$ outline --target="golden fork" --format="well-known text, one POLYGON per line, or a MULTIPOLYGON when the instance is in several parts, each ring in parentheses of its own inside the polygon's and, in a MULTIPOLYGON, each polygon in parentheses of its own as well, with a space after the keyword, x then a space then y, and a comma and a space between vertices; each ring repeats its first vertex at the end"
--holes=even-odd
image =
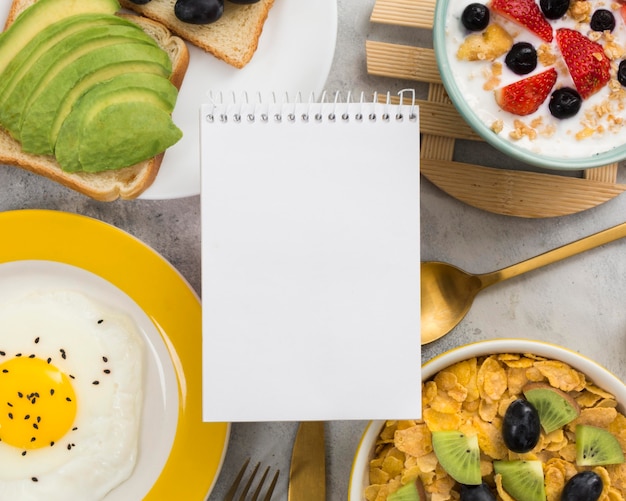
MULTIPOLYGON (((227 494, 224 501, 246 501, 246 497, 260 468, 260 463, 256 464, 239 497, 235 497, 239 488, 251 458, 247 458, 227 494)), ((266 492, 264 497, 260 499, 261 492, 270 470, 269 465, 265 470, 256 488, 249 499, 249 501, 270 501, 272 495, 277 482, 280 471, 276 471, 266 492)))

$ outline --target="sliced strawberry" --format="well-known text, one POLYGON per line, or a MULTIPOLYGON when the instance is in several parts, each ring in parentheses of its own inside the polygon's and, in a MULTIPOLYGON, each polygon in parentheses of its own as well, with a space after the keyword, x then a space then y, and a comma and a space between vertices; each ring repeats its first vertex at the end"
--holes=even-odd
POLYGON ((602 46, 586 37, 579 32, 571 29, 563 28, 557 30, 556 35, 557 43, 577 90, 583 99, 589 97, 605 85, 610 79, 610 61, 605 54, 602 46))
POLYGON ((535 0, 491 0, 491 9, 536 34, 546 42, 551 42, 553 39, 553 28, 543 14, 535 0))
POLYGON ((498 105, 504 110, 514 114, 524 116, 535 112, 548 96, 557 79, 557 72, 553 67, 543 72, 510 84, 495 91, 495 98, 498 105))

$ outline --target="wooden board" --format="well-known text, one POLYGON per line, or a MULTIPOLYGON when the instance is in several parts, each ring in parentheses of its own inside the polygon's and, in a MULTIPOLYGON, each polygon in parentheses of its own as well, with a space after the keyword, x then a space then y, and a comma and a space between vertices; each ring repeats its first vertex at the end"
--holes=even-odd
MULTIPOLYGON (((428 180, 453 197, 475 207, 494 213, 527 218, 542 218, 573 214, 602 204, 626 191, 626 185, 617 183, 618 165, 614 164, 584 171, 580 177, 497 168, 459 162, 453 159, 456 139, 483 141, 459 115, 449 99, 441 82, 433 50, 428 48, 399 45, 387 42, 369 40, 365 42, 368 74, 425 83, 429 84, 427 100, 416 100, 420 108, 421 142, 421 172, 428 180)), ((376 0, 371 16, 372 22, 419 28, 432 29, 435 4, 436 0, 376 0)))

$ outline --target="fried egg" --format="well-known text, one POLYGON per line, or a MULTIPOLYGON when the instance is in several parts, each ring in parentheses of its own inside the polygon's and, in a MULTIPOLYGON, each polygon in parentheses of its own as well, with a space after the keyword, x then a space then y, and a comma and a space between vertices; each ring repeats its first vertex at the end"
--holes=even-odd
POLYGON ((111 310, 80 293, 72 291, 48 291, 29 295, 0 307, 0 499, 16 501, 99 500, 131 475, 137 460, 142 401, 143 354, 143 340, 132 319, 124 314, 111 310))

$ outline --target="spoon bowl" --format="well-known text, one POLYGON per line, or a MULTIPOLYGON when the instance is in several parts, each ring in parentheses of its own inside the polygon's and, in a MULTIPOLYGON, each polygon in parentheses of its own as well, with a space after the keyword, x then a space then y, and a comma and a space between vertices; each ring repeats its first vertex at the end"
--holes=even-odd
POLYGON ((626 222, 549 251, 503 269, 489 273, 479 274, 470 274, 453 265, 434 261, 421 263, 421 343, 426 344, 436 340, 448 333, 461 321, 469 310, 477 294, 485 288, 496 283, 583 252, 626 236, 626 222))
POLYGON ((464 317, 469 310, 476 296, 483 287, 479 276, 470 274, 455 266, 442 262, 433 261, 421 263, 421 331, 422 345, 438 338, 439 333, 446 333, 453 329, 464 317))

